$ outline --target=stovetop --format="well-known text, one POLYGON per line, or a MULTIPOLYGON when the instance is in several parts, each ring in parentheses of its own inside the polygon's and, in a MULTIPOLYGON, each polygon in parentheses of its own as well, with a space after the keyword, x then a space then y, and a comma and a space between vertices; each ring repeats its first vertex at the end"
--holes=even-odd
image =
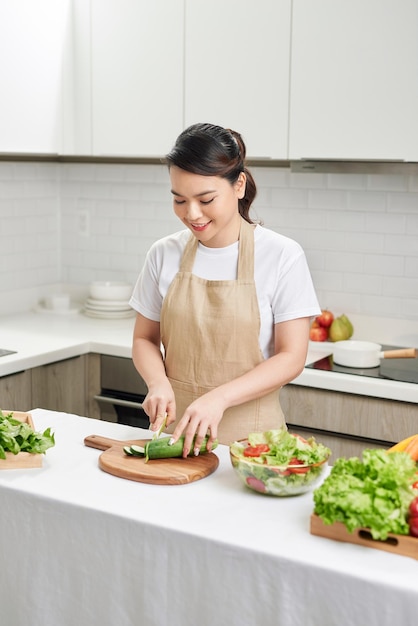
MULTIPOLYGON (((406 382, 418 384, 418 358, 381 359, 380 366, 373 368, 355 368, 343 366, 334 363, 332 355, 329 355, 306 366, 306 368, 323 370, 338 373, 349 374, 369 377, 373 378, 388 379, 401 382, 406 382)), ((398 346, 382 345, 382 351, 388 350, 398 349, 398 346)))

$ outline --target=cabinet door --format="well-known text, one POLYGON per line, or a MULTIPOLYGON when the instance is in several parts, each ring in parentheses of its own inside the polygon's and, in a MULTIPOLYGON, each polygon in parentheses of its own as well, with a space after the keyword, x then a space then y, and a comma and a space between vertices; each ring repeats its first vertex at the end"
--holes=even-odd
POLYGON ((313 388, 290 384, 282 388, 280 394, 281 404, 286 418, 286 422, 294 427, 300 427, 331 435, 339 436, 363 441, 363 448, 369 446, 374 440, 379 447, 387 447, 405 438, 418 431, 418 405, 413 403, 395 401, 327 390, 313 388))
POLYGON ((32 408, 31 387, 31 372, 28 370, 0 378, 0 409, 3 411, 18 411, 27 412, 32 408))
POLYGON ((418 161, 418 2, 414 0, 350 0, 293 0, 290 129, 290 158, 405 160, 418 161))
POLYGON ((168 152, 182 128, 183 116, 183 0, 92 0, 91 35, 92 150, 94 155, 150 156, 163 155, 168 152))
POLYGON ((87 412, 86 385, 86 356, 77 357, 34 368, 32 371, 32 403, 34 407, 63 412, 73 413, 84 416, 87 412))
POLYGON ((68 38, 70 0, 16 0, 10 1, 0 0, 0 67, 1 83, 0 152, 21 153, 56 153, 60 151, 62 138, 62 78, 63 64, 68 38))
POLYGON ((288 108, 290 44, 290 0, 262 0, 255 2, 248 0, 211 0, 186 0, 185 65, 185 126, 198 122, 208 122, 231 128, 241 133, 247 146, 247 156, 252 157, 270 157, 286 160, 288 147, 288 108))
POLYGON ((295 434, 299 434, 305 438, 314 437, 317 441, 330 448, 331 451, 330 464, 334 464, 335 460, 341 456, 348 458, 354 456, 361 457, 364 449, 373 449, 387 447, 379 443, 367 442, 360 440, 348 438, 344 438, 334 434, 325 433, 314 429, 307 429, 299 427, 295 427, 289 423, 289 431, 295 434))

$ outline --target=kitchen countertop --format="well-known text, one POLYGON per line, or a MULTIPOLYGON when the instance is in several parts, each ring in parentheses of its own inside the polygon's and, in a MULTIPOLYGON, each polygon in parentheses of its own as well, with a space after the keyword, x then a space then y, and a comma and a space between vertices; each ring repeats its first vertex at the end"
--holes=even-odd
MULTIPOLYGON (((16 350, 15 354, 0 357, 0 376, 6 376, 23 370, 91 352, 130 358, 133 328, 135 318, 115 319, 97 319, 88 317, 79 312, 64 314, 44 312, 28 312, 0 317, 0 349, 16 350)), ((291 384, 381 398, 418 403, 418 385, 384 379, 375 379, 356 375, 344 374, 306 368, 291 384)), ((306 363, 312 363, 332 352, 332 344, 311 342, 306 363)), ((377 340, 371 336, 372 342, 377 340)))
POLYGON ((313 507, 313 493, 289 498, 267 497, 248 490, 233 472, 227 446, 219 446, 215 452, 219 459, 219 468, 207 478, 185 485, 152 485, 121 479, 98 469, 99 450, 83 446, 85 436, 96 434, 120 440, 150 436, 148 431, 59 412, 36 409, 31 411, 36 431, 52 427, 57 445, 46 452, 41 469, 0 470, 0 497, 5 515, 0 515, 0 551, 5 571, 0 589, 0 602, 3 622, 20 626, 29 624, 47 626, 85 624, 92 626, 131 626, 135 624, 186 626, 198 623, 204 626, 222 625, 341 626, 389 626, 415 623, 418 594, 418 563, 415 559, 349 543, 342 543, 309 534, 309 522, 313 507))

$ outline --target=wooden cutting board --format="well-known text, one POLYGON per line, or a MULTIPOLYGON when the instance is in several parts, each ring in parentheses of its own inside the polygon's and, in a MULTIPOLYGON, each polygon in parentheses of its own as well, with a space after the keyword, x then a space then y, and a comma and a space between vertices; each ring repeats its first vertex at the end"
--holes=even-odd
POLYGON ((172 485, 185 484, 199 480, 213 473, 219 465, 219 459, 214 452, 202 454, 197 457, 161 459, 150 460, 145 464, 145 459, 126 455, 123 450, 124 446, 136 445, 143 446, 151 439, 129 440, 120 441, 96 435, 90 435, 84 439, 85 445, 105 451, 99 456, 98 462, 100 469, 115 476, 140 482, 152 484, 172 485))

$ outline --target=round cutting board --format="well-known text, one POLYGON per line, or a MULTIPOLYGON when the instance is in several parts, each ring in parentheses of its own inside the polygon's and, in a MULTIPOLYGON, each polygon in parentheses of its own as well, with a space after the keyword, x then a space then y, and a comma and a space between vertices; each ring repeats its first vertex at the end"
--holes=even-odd
POLYGON ((185 484, 199 480, 213 473, 219 465, 219 459, 214 452, 199 455, 198 457, 159 459, 150 460, 146 463, 144 458, 126 455, 123 450, 124 446, 138 445, 143 446, 151 439, 129 440, 121 441, 95 435, 90 435, 84 439, 85 445, 99 449, 103 451, 99 458, 98 462, 100 469, 115 476, 144 483, 168 485, 185 484))

